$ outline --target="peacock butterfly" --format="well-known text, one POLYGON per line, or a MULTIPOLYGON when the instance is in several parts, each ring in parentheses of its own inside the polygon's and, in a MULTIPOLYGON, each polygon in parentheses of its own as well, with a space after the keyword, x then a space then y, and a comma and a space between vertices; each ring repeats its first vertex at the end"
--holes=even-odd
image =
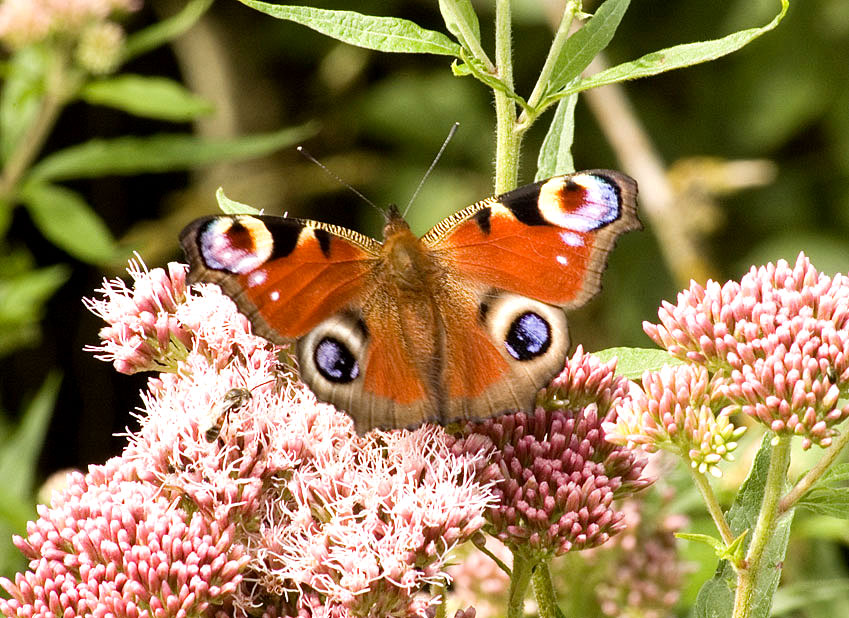
POLYGON ((449 423, 461 419, 481 419, 532 406, 537 392, 563 368, 569 345, 564 309, 579 307, 598 291, 607 255, 620 233, 640 227, 636 212, 636 181, 622 174, 606 170, 590 170, 534 183, 472 205, 439 222, 420 239, 414 235, 395 206, 388 210, 383 243, 348 229, 326 223, 276 216, 234 215, 206 217, 189 224, 181 234, 181 242, 191 264, 190 280, 216 282, 250 319, 257 334, 277 343, 295 342, 301 377, 320 399, 350 413, 359 432, 375 428, 411 428, 427 422, 449 423))

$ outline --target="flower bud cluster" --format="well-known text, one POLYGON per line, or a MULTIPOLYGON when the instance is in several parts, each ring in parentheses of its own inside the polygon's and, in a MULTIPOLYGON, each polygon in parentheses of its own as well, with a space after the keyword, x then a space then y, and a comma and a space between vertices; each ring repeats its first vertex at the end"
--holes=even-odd
POLYGON ((648 371, 643 374, 642 386, 632 385, 629 395, 619 407, 617 420, 603 424, 608 440, 614 443, 631 447, 638 445, 650 452, 662 448, 673 451, 701 473, 709 472, 718 478, 721 474, 718 464, 723 460, 732 461, 738 438, 745 432, 745 427, 735 427, 730 420, 731 406, 714 413, 715 404, 710 400, 714 391, 707 369, 692 365, 664 366, 660 371, 648 371))
POLYGON ((665 303, 659 312, 660 324, 644 323, 644 330, 657 343, 679 358, 704 366, 714 375, 715 391, 731 401, 745 413, 777 434, 801 436, 804 449, 813 445, 828 446, 836 432, 835 427, 849 416, 849 405, 839 405, 837 400, 849 390, 849 278, 843 275, 828 277, 818 272, 804 254, 800 254, 793 267, 783 260, 760 268, 753 267, 739 282, 695 284, 679 294, 677 306, 665 303))
POLYGON ((112 362, 116 371, 127 374, 143 371, 176 371, 177 363, 185 358, 188 349, 192 347, 192 333, 182 325, 176 315, 177 308, 187 300, 186 265, 170 262, 167 272, 159 267, 148 272, 139 262, 132 261, 128 270, 134 284, 131 290, 122 279, 104 280, 103 287, 97 290, 101 298, 83 300, 88 309, 108 323, 99 332, 100 346, 85 346, 87 351, 95 352, 95 358, 112 362))
POLYGON ((626 496, 647 486, 651 482, 640 475, 646 462, 634 451, 606 441, 603 422, 616 420, 618 403, 627 391, 627 380, 614 375, 615 362, 605 364, 579 347, 562 372, 540 396, 540 404, 533 414, 516 413, 464 425, 454 446, 456 452, 492 451, 489 459, 496 467, 486 469, 487 479, 495 482, 494 491, 499 501, 487 511, 487 530, 515 552, 523 552, 535 560, 599 545, 623 529, 622 516, 613 499, 626 496))

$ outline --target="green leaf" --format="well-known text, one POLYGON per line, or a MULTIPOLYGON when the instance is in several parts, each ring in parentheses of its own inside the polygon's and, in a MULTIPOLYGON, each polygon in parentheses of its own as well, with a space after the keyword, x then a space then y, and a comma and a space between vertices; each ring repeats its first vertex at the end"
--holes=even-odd
POLYGON ((470 37, 474 42, 474 48, 480 45, 480 24, 474 8, 469 0, 439 0, 439 8, 448 30, 456 37, 467 50, 473 50, 473 45, 469 41, 470 37))
POLYGON ((818 514, 844 519, 849 519, 849 488, 846 484, 849 479, 849 463, 834 464, 798 501, 794 506, 812 511, 818 514))
POLYGON ((273 133, 261 134, 226 140, 208 140, 189 135, 165 134, 146 137, 122 137, 114 139, 95 139, 54 153, 45 158, 31 170, 30 178, 40 181, 97 177, 109 175, 124 175, 190 169, 225 160, 247 159, 262 156, 302 141, 316 132, 315 124, 307 124, 273 133))
MULTIPOLYGON (((763 499, 772 450, 771 443, 772 435, 765 435, 748 476, 737 495, 733 504, 727 515, 729 525, 736 536, 755 528, 763 499)), ((755 599, 752 605, 751 618, 765 618, 769 616, 772 599, 779 582, 782 564, 786 553, 793 516, 792 512, 779 519, 763 556, 761 571, 756 575, 758 584, 755 590, 755 599)), ((719 563, 714 577, 703 585, 699 593, 692 615, 697 618, 726 618, 732 614, 736 576, 733 568, 728 561, 724 560, 719 563)), ((747 534, 746 544, 751 540, 747 534)))
POLYGON ((578 95, 575 94, 559 102, 550 126, 544 140, 538 156, 535 182, 557 175, 574 172, 574 163, 571 152, 574 132, 574 113, 578 95))
POLYGON ((398 18, 370 16, 350 11, 333 10, 302 6, 277 5, 255 0, 239 0, 244 4, 278 19, 288 20, 308 27, 316 31, 346 43, 376 51, 406 53, 426 53, 459 57, 461 48, 442 33, 425 29, 410 21, 398 18))
POLYGON ((198 21, 212 4, 213 0, 189 0, 180 12, 164 20, 128 36, 124 46, 122 61, 125 62, 169 42, 184 33, 198 21))
POLYGON ((116 251, 116 246, 111 233, 100 217, 96 214, 79 194, 64 187, 42 183, 27 183, 21 191, 21 196, 35 224, 48 240, 78 259, 91 263, 105 263, 113 257, 116 251))
POLYGON ((730 545, 726 546, 723 541, 710 535, 690 533, 675 533, 675 537, 680 539, 687 540, 704 544, 712 548, 719 559, 730 559, 739 564, 743 558, 743 543, 748 534, 748 530, 742 533, 735 538, 730 545))
POLYGON ((849 599, 849 578, 836 578, 832 579, 819 579, 795 582, 784 586, 777 591, 771 615, 779 616, 796 612, 806 612, 800 615, 807 615, 806 611, 812 604, 838 600, 849 599))
POLYGON ((0 272, 0 357, 7 355, 16 350, 32 343, 40 335, 39 324, 44 312, 44 304, 67 279, 69 275, 69 268, 63 264, 34 270, 32 266, 19 271, 6 268, 10 256, 4 256, 2 262, 2 272, 0 272))
POLYGON ((42 447, 44 437, 58 394, 62 377, 56 372, 51 372, 34 397, 28 404, 14 433, 3 441, 0 450, 0 478, 4 479, 3 485, 4 495, 3 499, 4 507, 0 513, 0 518, 17 530, 24 530, 27 520, 34 514, 31 504, 34 489, 33 485, 37 459, 42 447), (17 499, 15 505, 5 502, 11 498, 17 499))
POLYGON ((685 364, 679 359, 674 357, 664 350, 654 349, 619 347, 615 347, 592 353, 606 362, 615 357, 617 361, 616 373, 633 380, 640 379, 644 371, 657 371, 665 365, 676 365, 685 364))
POLYGON ((549 99, 558 99, 573 93, 600 86, 653 75, 717 59, 740 49, 762 35, 776 27, 784 17, 789 7, 788 0, 781 0, 782 7, 779 14, 768 24, 760 28, 753 28, 737 32, 720 39, 679 45, 645 55, 638 59, 615 66, 584 79, 554 95, 549 99))
POLYGON ((556 92, 577 78, 590 63, 609 43, 630 4, 630 0, 606 0, 595 12, 593 16, 574 34, 568 39, 560 52, 548 83, 545 87, 546 95, 556 92))
POLYGON ((93 81, 85 85, 80 92, 80 98, 91 104, 109 106, 139 116, 177 122, 189 121, 211 112, 213 108, 209 102, 193 93, 176 81, 162 77, 152 77, 129 74, 124 74, 117 76, 93 81))
POLYGON ((216 197, 220 210, 226 214, 261 214, 261 211, 251 206, 232 200, 225 195, 222 187, 219 187, 216 192, 216 197))
POLYGON ((45 91, 44 77, 47 69, 47 54, 41 46, 25 46, 13 54, 6 64, 2 91, 0 91, 0 159, 5 161, 33 122, 39 111, 45 91))

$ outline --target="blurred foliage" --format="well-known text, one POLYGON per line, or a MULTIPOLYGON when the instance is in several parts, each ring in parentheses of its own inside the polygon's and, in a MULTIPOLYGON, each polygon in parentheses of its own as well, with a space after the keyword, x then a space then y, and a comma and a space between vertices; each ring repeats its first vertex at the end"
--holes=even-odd
MULTIPOLYGON (((111 437, 128 423, 144 378, 127 378, 79 351, 96 340, 97 320, 87 315, 79 300, 95 288, 105 269, 119 269, 122 259, 108 259, 103 239, 115 237, 117 246, 134 248, 153 266, 178 258, 177 233, 188 220, 217 210, 214 190, 221 185, 229 198, 274 213, 316 218, 380 236, 380 216, 290 148, 264 159, 234 163, 212 154, 215 146, 258 131, 271 134, 285 127, 321 127, 313 138, 306 132, 271 137, 268 152, 299 141, 338 175, 379 204, 406 204, 454 121, 461 128, 410 210, 411 226, 420 234, 441 218, 493 192, 494 118, 490 94, 475 80, 451 76, 449 57, 430 55, 383 54, 345 45, 295 24, 274 20, 232 0, 217 1, 201 21, 166 48, 159 45, 182 31, 170 17, 186 4, 175 0, 151 0, 126 22, 129 38, 123 74, 89 82, 78 101, 68 105, 44 146, 41 172, 24 193, 25 210, 0 203, 0 229, 8 240, 0 259, 0 401, 6 410, 26 410, 25 395, 40 388, 50 367, 61 366, 65 375, 38 473, 104 460, 121 448, 123 439, 111 437), (207 170, 175 162, 184 145, 159 141, 176 127, 206 155, 207 170), (103 226, 95 242, 73 225, 103 226), (77 166, 89 156, 100 172, 86 174, 77 166), (138 154, 137 166, 121 165, 121 152, 138 154), (61 208, 61 222, 44 210, 61 208), (139 97, 139 88, 158 96, 139 97)), ((766 160, 778 171, 766 185, 723 192, 706 180, 694 183, 709 224, 701 243, 719 277, 737 277, 751 265, 806 252, 822 272, 847 271, 849 256, 849 4, 844 0, 795 1, 781 26, 739 52, 717 61, 626 84, 626 93, 653 146, 668 165, 704 156, 714 161, 766 160)), ((660 300, 673 298, 677 290, 650 227, 623 238, 611 256, 601 296, 570 316, 572 340, 592 350, 615 346, 648 346, 640 321, 654 318, 660 300)), ((613 65, 677 43, 713 38, 770 21, 778 9, 776 0, 682 1, 671 3, 633 2, 605 54, 613 65)), ((775 615, 811 618, 846 615, 849 602, 845 521, 801 511, 796 520, 775 615)), ((513 0, 516 91, 529 92, 550 44, 556 2, 513 0)), ((577 103, 572 154, 577 169, 619 165, 581 96, 577 103)), ((429 29, 445 31, 435 2, 416 0, 331 1, 322 6, 407 18, 429 29)), ((32 113, 27 87, 40 58, 22 57, 4 62, 3 79, 14 84, 19 114, 32 113)), ((682 617, 693 604, 698 587, 714 569, 709 548, 681 541, 685 559, 702 567, 692 575, 679 606, 682 617)), ((536 156, 553 113, 551 109, 526 138, 520 181, 533 180, 536 156)), ((492 2, 475 2, 485 46, 491 47, 492 2)), ((710 531, 697 502, 691 501, 692 531, 710 531)), ((677 486, 679 501, 686 502, 691 493, 686 477, 677 486)), ((7 129, 0 138, 4 153, 16 137, 7 129)), ((0 123, 9 124, 10 105, 0 105, 0 123)), ((708 177, 709 167, 697 166, 691 175, 708 177)), ((726 478, 721 483, 736 488, 742 479, 726 478)))

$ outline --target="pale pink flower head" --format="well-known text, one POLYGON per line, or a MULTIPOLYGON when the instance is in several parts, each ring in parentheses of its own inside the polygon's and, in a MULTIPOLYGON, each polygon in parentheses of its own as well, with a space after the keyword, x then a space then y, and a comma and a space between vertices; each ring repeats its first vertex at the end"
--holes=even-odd
POLYGON ((704 366, 725 384, 719 390, 744 412, 777 434, 802 436, 804 449, 813 445, 828 446, 836 432, 835 427, 849 416, 849 405, 839 405, 838 400, 849 388, 849 278, 841 274, 829 277, 818 272, 803 253, 792 266, 783 260, 760 268, 753 267, 740 281, 721 285, 711 281, 703 287, 695 283, 679 294, 677 306, 665 303, 659 312, 660 324, 644 323, 645 333, 676 356, 704 366))
POLYGON ((102 298, 89 304, 109 322, 99 351, 123 369, 169 369, 150 378, 137 431, 128 434, 129 443, 122 455, 84 476, 76 474, 50 507, 42 507, 26 538, 16 542, 30 559, 30 570, 3 584, 13 598, 0 604, 3 615, 236 616, 424 616, 440 599, 428 593, 429 584, 447 584, 446 564, 453 548, 478 533, 485 522, 483 514, 494 498, 487 483, 478 481, 483 455, 452 452, 441 427, 358 436, 349 417, 320 402, 278 363, 281 349, 254 335, 232 301, 211 284, 185 290, 185 267, 172 265, 168 271, 134 269, 134 288, 107 281, 102 298))
POLYGON ((142 6, 141 0, 4 0, 0 5, 0 42, 13 49, 42 41, 51 36, 61 36, 75 38, 87 27, 98 22, 102 23, 110 17, 137 10, 142 6))
POLYGON ((715 476, 722 475, 718 465, 722 460, 733 460, 732 452, 737 448, 737 439, 745 432, 745 427, 736 427, 730 420, 731 407, 723 407, 715 401, 715 387, 706 368, 692 365, 664 366, 660 371, 646 371, 642 377, 642 387, 632 384, 628 397, 621 402, 616 420, 604 422, 608 441, 630 447, 639 446, 651 453, 661 448, 675 452, 700 473, 709 472, 715 476))
POLYGON ((628 388, 628 380, 614 375, 615 361, 605 364, 579 347, 562 372, 538 398, 540 403, 534 412, 509 414, 476 423, 465 423, 454 447, 457 452, 491 452, 488 459, 495 466, 485 470, 486 478, 493 480, 497 503, 487 511, 488 531, 513 550, 540 559, 602 544, 623 529, 622 514, 614 503, 614 499, 626 496, 647 486, 651 481, 641 475, 646 462, 636 451, 607 442, 602 423, 616 419, 618 405, 628 388))
POLYGON ((134 283, 131 290, 122 279, 104 280, 98 298, 84 299, 87 308, 108 323, 99 332, 100 346, 86 346, 85 350, 95 352, 95 358, 112 362, 117 372, 128 374, 143 371, 175 371, 180 360, 184 360, 192 343, 192 332, 182 326, 176 316, 176 310, 187 300, 186 265, 171 262, 166 270, 159 268, 148 271, 141 262, 133 260, 127 270, 134 283))

